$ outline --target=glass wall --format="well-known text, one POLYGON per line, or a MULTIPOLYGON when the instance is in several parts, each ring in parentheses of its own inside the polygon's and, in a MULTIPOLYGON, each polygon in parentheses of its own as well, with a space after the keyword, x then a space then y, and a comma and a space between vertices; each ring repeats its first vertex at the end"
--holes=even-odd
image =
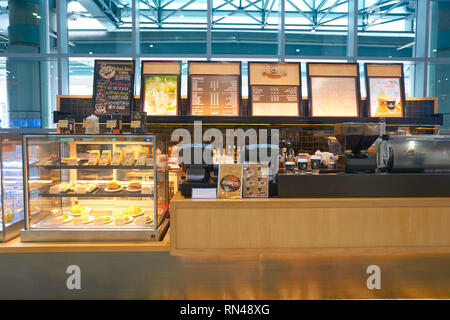
MULTIPOLYGON (((407 96, 439 96, 439 111, 450 116, 449 86, 444 82, 450 67, 450 0, 360 0, 356 1, 342 0, 147 0, 0 0, 0 108, 1 126, 54 126, 51 117, 57 94, 90 95, 92 90, 92 72, 94 59, 175 60, 182 60, 183 82, 182 94, 187 95, 186 82, 187 60, 242 60, 244 78, 248 61, 300 61, 302 65, 303 95, 306 95, 305 66, 307 61, 358 62, 400 62, 404 64, 407 96)), ((243 94, 247 92, 247 81, 243 80, 243 94)), ((137 62, 136 73, 140 74, 140 66, 137 62)), ((139 94, 139 82, 135 91, 139 94)), ((364 86, 360 86, 364 97, 364 86)))

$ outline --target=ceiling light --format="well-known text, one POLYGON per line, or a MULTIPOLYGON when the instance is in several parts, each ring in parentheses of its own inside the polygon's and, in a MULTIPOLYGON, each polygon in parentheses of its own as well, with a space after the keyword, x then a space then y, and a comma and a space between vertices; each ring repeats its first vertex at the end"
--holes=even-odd
POLYGON ((152 48, 155 46, 152 44, 150 44, 149 47, 152 48))
POLYGON ((435 52, 439 51, 436 49, 431 50, 434 52, 435 52))
POLYGON ((296 52, 300 52, 300 49, 296 49, 296 52))

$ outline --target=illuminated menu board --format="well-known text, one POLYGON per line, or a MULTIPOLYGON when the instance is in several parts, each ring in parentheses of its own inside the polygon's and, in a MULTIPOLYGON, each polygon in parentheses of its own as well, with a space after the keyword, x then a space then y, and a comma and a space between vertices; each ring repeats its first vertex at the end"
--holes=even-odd
POLYGON ((241 92, 240 85, 240 63, 217 62, 189 62, 189 88, 190 114, 193 116, 238 116, 239 112, 240 96, 241 92))
POLYGON ((93 101, 93 109, 95 115, 109 115, 113 114, 117 111, 120 115, 129 115, 133 104, 134 86, 134 61, 124 61, 120 60, 116 61, 108 60, 96 60, 94 68, 93 101))
POLYGON ((404 117, 404 87, 403 64, 365 64, 367 98, 371 117, 404 117))
POLYGON ((141 90, 141 107, 142 111, 146 112, 148 116, 175 116, 179 114, 179 107, 181 99, 180 90, 180 80, 181 62, 177 61, 142 61, 141 90))
POLYGON ((265 63, 249 62, 249 100, 251 104, 251 112, 253 116, 300 116, 300 110, 301 93, 300 81, 300 63, 265 63))
POLYGON ((310 108, 310 115, 313 117, 359 117, 359 75, 358 64, 352 63, 308 63, 308 88, 310 108))

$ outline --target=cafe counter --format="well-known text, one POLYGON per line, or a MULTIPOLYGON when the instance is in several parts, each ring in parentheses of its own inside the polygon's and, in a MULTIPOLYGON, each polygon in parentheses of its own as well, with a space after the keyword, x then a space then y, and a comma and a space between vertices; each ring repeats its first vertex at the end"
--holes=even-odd
POLYGON ((433 248, 450 246, 450 197, 432 198, 276 198, 254 199, 191 199, 177 195, 171 202, 171 252, 196 251, 232 249, 255 249, 259 250, 320 248, 325 249, 338 248, 433 248))

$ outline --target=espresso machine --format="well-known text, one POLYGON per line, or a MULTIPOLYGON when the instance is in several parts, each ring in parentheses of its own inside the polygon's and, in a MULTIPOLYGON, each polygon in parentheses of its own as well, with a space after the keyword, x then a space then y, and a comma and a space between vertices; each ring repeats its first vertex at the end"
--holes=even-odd
POLYGON ((379 144, 377 154, 377 162, 379 170, 386 173, 450 173, 450 136, 440 135, 412 135, 390 136, 384 135, 381 143, 379 144))
POLYGON ((337 164, 338 171, 344 171, 347 173, 374 173, 377 167, 376 157, 369 155, 367 151, 380 136, 381 123, 356 123, 350 122, 335 125, 334 130, 335 136, 344 151, 344 155, 339 157, 337 164))

